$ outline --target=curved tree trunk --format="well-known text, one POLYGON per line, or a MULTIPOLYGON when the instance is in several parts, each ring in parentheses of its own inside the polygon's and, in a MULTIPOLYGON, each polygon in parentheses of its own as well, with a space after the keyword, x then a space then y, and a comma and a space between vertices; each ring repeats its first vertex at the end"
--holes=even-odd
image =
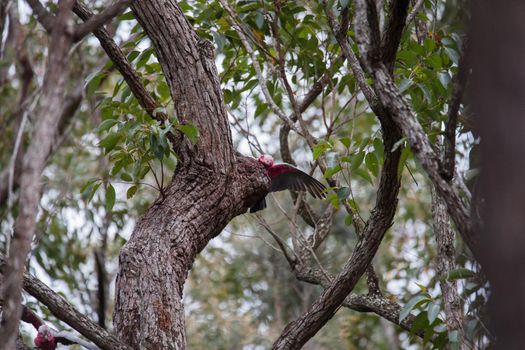
POLYGON ((195 146, 185 139, 176 150, 181 161, 171 183, 165 192, 165 198, 152 206, 138 222, 130 239, 120 253, 119 270, 116 286, 116 301, 114 324, 119 337, 135 349, 184 349, 186 345, 182 295, 184 283, 195 257, 213 237, 217 236, 232 218, 244 212, 268 192, 268 181, 263 167, 253 158, 237 157, 233 150, 229 125, 214 61, 213 47, 209 42, 199 39, 174 2, 141 0, 133 2, 132 9, 155 46, 159 60, 172 93, 178 120, 182 123, 193 123, 200 131, 199 140, 195 146))

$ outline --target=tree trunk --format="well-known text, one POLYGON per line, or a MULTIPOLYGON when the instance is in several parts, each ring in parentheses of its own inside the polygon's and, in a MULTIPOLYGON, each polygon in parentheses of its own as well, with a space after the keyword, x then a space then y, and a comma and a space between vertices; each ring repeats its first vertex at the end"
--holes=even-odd
POLYGON ((525 147, 525 90, 524 86, 525 70, 523 63, 525 59, 525 23, 522 18, 525 13, 525 1, 508 1, 504 5, 486 0, 476 2, 472 7, 473 38, 472 63, 473 69, 472 94, 481 140, 481 166, 480 181, 483 224, 481 232, 481 263, 490 282, 491 288, 489 303, 489 312, 493 329, 497 338, 495 349, 521 349, 525 343, 525 334, 523 330, 523 319, 525 312, 525 275, 522 270, 525 263, 525 187, 523 183, 525 171, 525 159, 522 154, 525 147))
POLYGON ((119 269, 116 286, 116 301, 114 324, 119 337, 134 349, 184 349, 186 345, 183 302, 182 297, 184 282, 196 256, 213 237, 217 236, 232 218, 243 213, 267 193, 269 183, 264 169, 255 159, 236 156, 233 150, 229 125, 214 61, 213 47, 209 42, 199 39, 174 2, 142 0, 133 2, 132 8, 136 16, 156 48, 158 58, 172 92, 177 118, 180 123, 192 123, 198 127, 201 134, 196 145, 185 139, 176 150, 180 161, 172 182, 165 191, 165 198, 154 204, 138 222, 130 239, 120 252, 119 269))

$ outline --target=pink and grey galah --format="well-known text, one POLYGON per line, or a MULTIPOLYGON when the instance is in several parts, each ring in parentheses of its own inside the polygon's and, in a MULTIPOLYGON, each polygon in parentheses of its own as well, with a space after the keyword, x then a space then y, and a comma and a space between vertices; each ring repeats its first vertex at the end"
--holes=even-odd
MULTIPOLYGON (((295 191, 308 191, 314 198, 322 199, 326 197, 326 187, 316 179, 292 165, 285 163, 276 164, 270 155, 261 155, 257 160, 265 167, 267 175, 271 181, 270 192, 282 191, 287 189, 295 191)), ((266 208, 266 202, 264 198, 250 209, 250 212, 253 213, 266 208)))

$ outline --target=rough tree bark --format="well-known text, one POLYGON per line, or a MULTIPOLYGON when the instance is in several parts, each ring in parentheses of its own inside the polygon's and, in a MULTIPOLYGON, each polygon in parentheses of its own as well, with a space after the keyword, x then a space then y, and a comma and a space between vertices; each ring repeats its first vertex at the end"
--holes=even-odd
POLYGON ((201 135, 196 145, 185 139, 176 150, 181 160, 171 183, 165 191, 165 198, 152 206, 138 222, 130 239, 121 251, 116 288, 116 303, 114 317, 115 328, 120 338, 133 348, 148 349, 184 349, 186 345, 183 304, 181 299, 184 283, 195 257, 213 237, 217 236, 232 218, 242 213, 268 192, 268 181, 261 166, 253 158, 237 157, 234 153, 228 121, 215 65, 213 48, 209 42, 199 39, 175 3, 171 2, 142 0, 133 2, 132 10, 152 41, 171 91, 178 120, 182 123, 192 123, 198 127, 201 135))
POLYGON ((435 188, 432 188, 432 204, 433 228, 438 250, 436 261, 437 265, 436 271, 440 277, 440 286, 443 298, 443 304, 445 312, 445 324, 449 332, 458 331, 458 350, 466 349, 464 342, 463 311, 463 304, 458 293, 456 280, 448 280, 447 273, 455 268, 455 237, 445 203, 439 196, 435 188))
POLYGON ((481 262, 491 286, 489 305, 492 326, 497 338, 495 349, 521 349, 525 343, 525 334, 522 327, 525 310, 525 275, 522 270, 525 263, 525 237, 524 233, 525 221, 525 187, 523 183, 525 171, 525 159, 522 154, 525 147, 525 90, 524 86, 525 70, 523 63, 525 59, 525 23, 523 19, 525 12, 525 1, 507 1, 504 7, 494 1, 476 1, 472 8, 472 65, 473 69, 472 94, 481 140, 481 166, 480 185, 482 201, 480 205, 483 218, 483 225, 481 231, 481 262))
POLYGON ((64 99, 64 94, 65 75, 62 70, 66 65, 67 52, 70 46, 71 40, 70 33, 66 31, 67 24, 73 4, 72 0, 60 1, 58 14, 53 27, 46 72, 42 89, 43 93, 38 107, 34 114, 38 117, 34 127, 33 139, 24 158, 21 180, 20 207, 19 214, 16 221, 13 238, 9 250, 10 254, 5 275, 5 281, 2 285, 2 294, 5 303, 2 318, 2 326, 0 330, 0 343, 9 348, 13 348, 17 333, 21 312, 21 290, 25 260, 30 248, 36 224, 36 218, 42 185, 40 177, 46 163, 47 157, 51 150, 57 129, 64 99))

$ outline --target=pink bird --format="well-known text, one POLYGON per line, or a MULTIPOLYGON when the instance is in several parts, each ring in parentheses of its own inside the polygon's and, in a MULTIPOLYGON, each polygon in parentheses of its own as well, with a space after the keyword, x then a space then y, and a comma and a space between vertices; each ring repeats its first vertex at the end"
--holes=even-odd
MULTIPOLYGON (((270 178, 271 182, 270 192, 282 191, 288 189, 296 191, 308 191, 314 198, 322 199, 326 197, 326 187, 316 179, 306 173, 291 165, 285 163, 275 164, 273 158, 269 155, 261 155, 258 160, 265 168, 267 172, 267 176, 270 178)), ((249 209, 251 213, 253 213, 266 208, 266 202, 264 198, 249 209)))

